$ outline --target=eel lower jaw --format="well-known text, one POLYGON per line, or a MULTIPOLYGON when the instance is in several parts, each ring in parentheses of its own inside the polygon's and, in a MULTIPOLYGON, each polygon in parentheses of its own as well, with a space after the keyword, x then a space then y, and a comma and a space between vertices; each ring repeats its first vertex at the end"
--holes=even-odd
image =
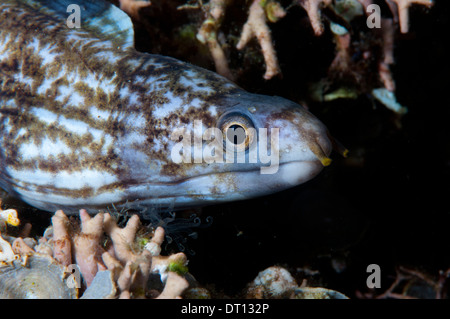
POLYGON ((187 197, 200 199, 201 198, 208 199, 213 203, 216 198, 219 202, 251 198, 265 195, 277 192, 303 183, 315 177, 324 167, 319 159, 311 161, 292 161, 279 164, 274 174, 261 174, 261 168, 242 171, 231 171, 224 173, 216 173, 189 178, 178 185, 179 187, 190 191, 182 192, 168 196, 174 199, 187 197), (180 184, 184 184, 182 188, 180 184))
POLYGON ((324 165, 322 160, 314 160, 312 161, 293 161, 280 164, 280 181, 286 185, 286 187, 290 187, 298 185, 308 181, 318 175, 325 165, 324 165))
MULTIPOLYGON (((128 202, 128 207, 133 204, 154 206, 161 207, 168 207, 175 210, 196 206, 204 206, 233 201, 249 199, 274 193, 284 190, 303 183, 315 177, 324 167, 319 159, 311 161, 293 161, 280 163, 276 173, 272 174, 261 174, 260 167, 256 169, 231 171, 220 173, 214 173, 191 177, 178 183, 174 182, 165 184, 139 185, 133 185, 133 190, 128 202), (147 187, 151 187, 151 193, 147 187)), ((115 207, 121 207, 120 204, 115 207)))

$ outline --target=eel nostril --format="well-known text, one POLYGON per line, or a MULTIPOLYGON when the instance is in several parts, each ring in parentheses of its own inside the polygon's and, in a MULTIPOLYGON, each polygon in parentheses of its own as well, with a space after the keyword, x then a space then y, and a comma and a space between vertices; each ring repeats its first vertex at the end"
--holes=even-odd
POLYGON ((327 166, 330 165, 332 160, 328 157, 327 153, 328 149, 324 147, 317 140, 313 141, 308 145, 313 154, 319 159, 323 166, 327 166))

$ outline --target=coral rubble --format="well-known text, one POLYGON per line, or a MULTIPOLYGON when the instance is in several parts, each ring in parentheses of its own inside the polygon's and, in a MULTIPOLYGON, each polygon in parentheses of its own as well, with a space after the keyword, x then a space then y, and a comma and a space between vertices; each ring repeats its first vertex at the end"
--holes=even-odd
MULTIPOLYGON (((265 7, 269 6, 270 2, 262 2, 258 0, 254 0, 250 7, 247 21, 244 25, 240 39, 236 47, 239 51, 244 48, 251 38, 256 37, 261 48, 266 65, 266 71, 264 75, 264 79, 268 80, 280 73, 280 70, 275 50, 272 43, 272 39, 269 27, 267 25, 267 21, 265 7)), ((274 11, 277 19, 284 17, 286 13, 282 8, 278 6, 278 10, 274 11)))
POLYGON ((216 72, 233 81, 233 76, 229 68, 228 62, 224 51, 218 40, 217 35, 218 30, 220 27, 225 11, 226 6, 229 1, 225 0, 211 0, 209 3, 205 4, 199 1, 196 5, 185 5, 178 7, 179 10, 188 9, 194 9, 201 8, 205 13, 205 18, 196 36, 199 41, 204 44, 207 44, 216 67, 216 72))
POLYGON ((311 25, 314 31, 315 35, 320 36, 324 31, 324 26, 322 22, 321 13, 321 8, 331 5, 332 1, 330 0, 298 0, 298 4, 299 4, 304 8, 307 13, 310 20, 311 25))
POLYGON ((409 30, 409 7, 413 4, 418 4, 430 7, 434 4, 432 0, 386 0, 396 20, 398 20, 400 25, 400 29, 401 33, 407 33, 409 30))
POLYGON ((17 216, 17 211, 14 209, 10 209, 2 210, 1 207, 2 202, 0 198, 0 230, 5 230, 8 224, 9 225, 14 226, 18 226, 20 222, 20 221, 17 216))
MULTIPOLYGON (((58 271, 65 272, 67 276, 53 275, 53 282, 47 285, 42 283, 40 292, 35 297, 53 297, 49 291, 52 287, 68 285, 68 288, 86 290, 86 294, 82 298, 144 298, 148 297, 169 298, 179 298, 188 285, 184 276, 187 272, 187 258, 182 252, 168 256, 160 256, 161 246, 164 239, 164 229, 159 227, 155 230, 152 238, 147 240, 145 245, 139 245, 142 235, 137 233, 143 229, 138 216, 134 215, 128 220, 126 225, 122 228, 117 225, 116 221, 110 214, 101 212, 92 217, 84 210, 80 210, 79 219, 67 217, 62 210, 58 210, 52 218, 52 226, 48 227, 43 236, 37 241, 32 238, 8 237, 8 241, 0 237, 0 286, 5 287, 14 286, 14 277, 5 277, 2 270, 12 266, 17 260, 21 261, 21 266, 15 265, 14 267, 21 277, 28 278, 28 272, 34 276, 39 276, 39 272, 46 272, 42 264, 50 262, 58 271), (160 276, 162 287, 159 291, 150 286, 148 279, 151 274, 160 276), (22 271, 21 267, 32 270, 22 271), (74 273, 80 274, 78 280, 74 273), (73 278, 68 284, 68 277, 73 278)), ((18 298, 28 295, 27 291, 15 292, 18 298)), ((66 296, 76 296, 72 292, 66 296)), ((151 234, 145 234, 146 238, 151 234)))
POLYGON ((318 287, 307 287, 305 280, 300 287, 287 269, 279 266, 272 266, 260 272, 256 278, 248 285, 246 293, 246 298, 255 299, 281 299, 285 298, 298 299, 348 299, 348 297, 339 292, 329 289, 318 287))
POLYGON ((3 239, 0 234, 0 261, 1 265, 11 263, 15 260, 17 259, 17 257, 12 248, 10 243, 4 239, 3 239))
POLYGON ((137 20, 140 20, 139 14, 139 10, 142 8, 147 7, 151 5, 151 1, 141 0, 137 0, 139 1, 133 0, 119 0, 120 6, 120 8, 133 18, 137 20))

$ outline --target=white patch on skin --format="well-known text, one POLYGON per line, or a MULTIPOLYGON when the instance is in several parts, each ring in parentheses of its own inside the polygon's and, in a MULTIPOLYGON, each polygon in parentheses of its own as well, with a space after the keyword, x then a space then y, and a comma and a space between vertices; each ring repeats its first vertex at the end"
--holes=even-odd
POLYGON ((189 105, 190 106, 197 108, 200 108, 202 103, 203 103, 203 101, 197 98, 194 98, 189 105))
POLYGON ((65 73, 64 69, 61 69, 58 75, 54 77, 45 77, 42 83, 37 89, 37 93, 40 94, 45 94, 48 89, 50 89, 54 82, 59 79, 65 75, 65 73))
POLYGON ((227 83, 224 83, 222 87, 225 88, 235 88, 236 86, 236 85, 230 82, 225 82, 227 83))
POLYGON ((95 75, 95 73, 88 72, 88 74, 82 81, 82 83, 87 85, 95 91, 99 85, 99 81, 95 75))
POLYGON ((80 81, 83 82, 84 82, 84 79, 79 75, 78 71, 72 71, 74 72, 67 73, 66 79, 70 84, 74 84, 80 81))
POLYGON ((113 81, 102 81, 99 85, 99 87, 106 93, 104 94, 110 95, 114 93, 117 87, 116 86, 116 85, 111 82, 113 81))
POLYGON ((66 42, 77 41, 86 41, 86 36, 90 36, 86 33, 80 32, 69 32, 68 34, 67 32, 66 42))
POLYGON ((214 90, 211 88, 207 86, 203 87, 198 87, 195 89, 197 93, 198 92, 202 92, 202 94, 204 94, 209 95, 214 93, 214 90))
POLYGON ((105 51, 101 51, 94 54, 95 57, 99 59, 104 59, 110 62, 116 61, 118 57, 111 51, 107 51, 107 50, 105 51))
POLYGON ((156 152, 161 151, 159 150, 163 149, 163 145, 164 145, 161 140, 162 139, 154 139, 153 142, 152 150, 156 152))
POLYGON ((61 140, 53 141, 48 138, 44 138, 39 146, 33 142, 27 143, 22 143, 19 149, 19 152, 22 156, 22 160, 31 160, 35 159, 39 157, 47 159, 51 156, 57 157, 57 156, 62 154, 67 155, 71 153, 71 149, 63 142, 61 140))
POLYGON ((88 148, 86 147, 82 147, 80 152, 79 150, 77 153, 80 156, 84 155, 82 154, 87 155, 92 155, 92 151, 88 148))
POLYGON ((19 72, 14 74, 14 78, 16 82, 20 82, 31 87, 33 82, 33 79, 27 76, 25 76, 21 73, 23 72, 19 72))
POLYGON ((103 131, 97 129, 91 128, 90 128, 86 131, 88 132, 93 136, 94 140, 94 142, 99 143, 101 143, 102 138, 108 136, 106 135, 105 135, 103 131))
POLYGON ((124 112, 117 112, 117 111, 113 113, 114 116, 113 117, 116 121, 120 122, 124 120, 129 117, 128 113, 124 112))
POLYGON ((50 90, 52 83, 53 85, 54 79, 55 78, 49 79, 51 78, 45 78, 42 82, 42 83, 37 89, 37 94, 44 94, 46 93, 49 88, 50 90))
POLYGON ((191 87, 194 92, 201 92, 204 94, 208 95, 214 93, 214 90, 208 86, 208 82, 199 76, 198 73, 191 70, 188 70, 184 71, 187 77, 184 76, 180 77, 180 81, 183 85, 187 87, 191 87))
POLYGON ((139 105, 139 101, 138 101, 140 97, 139 96, 138 94, 134 93, 132 93, 129 98, 129 101, 130 105, 139 105))
POLYGON ((119 113, 118 111, 112 111, 111 114, 110 118, 111 117, 113 119, 120 121, 123 117, 124 116, 120 114, 123 114, 123 112, 119 113))
POLYGON ((56 25, 47 24, 46 26, 45 24, 45 30, 47 31, 51 31, 55 29, 56 27, 56 25))
POLYGON ((2 38, 4 39, 0 39, 0 61, 8 59, 10 55, 10 51, 8 49, 9 43, 11 40, 9 34, 7 34, 2 38))
POLYGON ((9 50, 3 50, 0 54, 0 61, 3 60, 8 60, 10 56, 10 52, 7 51, 9 50))
POLYGON ((125 62, 129 64, 129 67, 134 68, 132 69, 139 67, 141 65, 142 61, 138 59, 130 59, 125 62))
POLYGON ((176 111, 181 111, 179 112, 184 113, 188 111, 190 109, 188 108, 194 107, 190 104, 184 104, 182 107, 177 109, 176 111))
POLYGON ((155 109, 152 114, 153 117, 159 119, 163 119, 167 117, 171 114, 171 111, 167 108, 163 106, 155 108, 155 109))
MULTIPOLYGON (((10 118, 6 118, 2 124, 3 124, 4 130, 6 132, 9 134, 11 132, 12 128, 12 126, 10 124, 10 118)), ((3 116, 2 119, 3 121, 3 116)))
POLYGON ((55 98, 56 101, 62 102, 67 98, 69 98, 73 91, 70 87, 62 85, 61 85, 59 86, 58 87, 58 94, 55 98))
POLYGON ((189 78, 196 78, 198 75, 198 73, 192 70, 186 70, 184 71, 189 78))
POLYGON ((16 105, 16 103, 14 99, 10 99, 5 102, 5 106, 10 106, 15 107, 16 105))
POLYGON ((120 190, 114 190, 112 191, 111 191, 99 194, 89 199, 89 204, 93 203, 95 205, 104 205, 104 203, 113 203, 117 201, 120 201, 124 193, 120 190))
POLYGON ((135 92, 131 92, 127 86, 122 87, 119 92, 120 98, 124 99, 127 98, 129 99, 129 105, 138 105, 139 103, 138 104, 139 95, 135 92))
POLYGON ((111 135, 105 134, 103 138, 104 138, 104 143, 102 149, 102 153, 103 155, 107 155, 108 149, 113 143, 113 139, 111 135))
POLYGON ((90 112, 92 117, 96 120, 98 119, 101 120, 108 120, 110 115, 111 115, 109 111, 101 110, 94 106, 90 106, 89 108, 89 112, 90 112))
POLYGON ((93 138, 93 143, 102 143, 102 138, 104 142, 102 152, 106 154, 108 147, 113 143, 113 138, 108 134, 106 134, 102 131, 91 127, 86 123, 80 120, 68 119, 62 116, 59 117, 58 123, 61 127, 70 132, 77 135, 82 136, 86 134, 91 134, 93 138))
POLYGON ((60 171, 56 174, 37 169, 33 170, 16 170, 9 167, 8 172, 12 179, 22 183, 38 185, 51 185, 57 188, 63 188, 77 190, 87 186, 97 189, 103 186, 117 182, 116 176, 105 172, 88 169, 80 171, 74 172, 60 171))
POLYGON ((163 119, 171 114, 173 110, 182 106, 184 102, 183 101, 180 97, 176 97, 169 91, 163 96, 169 100, 168 103, 161 104, 160 106, 156 106, 154 112, 151 114, 156 118, 163 119))
MULTIPOLYGON (((272 128, 278 128, 280 129, 280 133, 283 134, 284 132, 284 128, 288 127, 286 121, 278 119, 277 119, 272 122, 272 128)), ((291 136, 298 136, 298 131, 296 130, 289 129, 287 133, 291 136)), ((298 137, 299 139, 301 138, 299 137, 298 137)))
POLYGON ((45 123, 47 124, 51 124, 56 122, 58 118, 58 115, 48 110, 42 108, 32 107, 28 112, 36 116, 40 121, 45 123))
POLYGON ((28 45, 32 48, 35 53, 38 53, 39 49, 40 42, 39 41, 37 38, 34 38, 28 45))
POLYGON ((90 47, 95 48, 103 49, 105 50, 112 49, 112 47, 111 42, 107 41, 93 41, 89 42, 90 47))
POLYGON ((42 65, 46 66, 44 65, 50 64, 54 62, 56 57, 57 57, 61 54, 51 52, 54 50, 54 46, 48 44, 44 46, 37 52, 42 59, 42 65))
POLYGON ((310 179, 313 172, 321 169, 320 164, 316 164, 309 162, 303 161, 305 162, 292 162, 281 165, 279 170, 282 174, 281 179, 286 184, 293 186, 298 185, 310 179))
POLYGON ((20 128, 17 133, 16 136, 16 138, 19 138, 25 135, 26 135, 27 131, 28 133, 27 129, 23 128, 20 128))
POLYGON ((122 99, 129 96, 130 92, 128 87, 126 86, 125 86, 119 90, 120 99, 121 97, 122 99))
POLYGON ((146 82, 146 78, 140 75, 136 75, 138 76, 135 76, 134 80, 139 83, 143 83, 146 82))
POLYGON ((10 34, 6 34, 1 40, 0 38, 0 45, 5 45, 5 50, 7 47, 8 42, 11 40, 11 39, 9 35, 10 34))
POLYGON ((60 140, 52 141, 50 139, 46 138, 42 140, 41 145, 39 148, 39 150, 41 157, 47 158, 51 156, 55 156, 56 157, 61 154, 67 155, 71 153, 71 149, 65 143, 60 140))
POLYGON ((212 105, 209 107, 209 111, 212 117, 216 117, 217 115, 217 110, 216 106, 212 105))
POLYGON ((137 145, 144 143, 146 140, 146 136, 137 132, 132 132, 128 134, 127 134, 123 140, 123 142, 125 145, 132 144, 139 144, 137 145))
POLYGON ((147 120, 142 116, 141 115, 137 115, 134 117, 129 119, 128 124, 135 128, 136 129, 143 129, 145 128, 147 124, 147 120))
POLYGON ((122 191, 118 190, 114 190, 103 193, 86 198, 80 197, 75 198, 69 197, 62 195, 57 195, 51 192, 45 192, 45 201, 39 200, 40 197, 36 196, 42 193, 36 189, 27 185, 25 187, 17 189, 18 194, 25 200, 33 206, 40 207, 47 206, 48 203, 57 205, 58 207, 63 205, 74 206, 83 206, 87 204, 100 205, 104 205, 104 203, 111 203, 123 200, 122 196, 124 195, 122 191))
POLYGON ((186 87, 191 87, 193 83, 192 82, 192 81, 188 79, 184 76, 180 76, 179 83, 186 87))
POLYGON ((84 105, 84 97, 79 94, 78 92, 74 91, 70 96, 69 101, 68 99, 68 104, 69 104, 76 107, 84 105))
POLYGON ((66 130, 70 132, 81 136, 87 133, 90 127, 89 125, 84 122, 77 120, 72 119, 68 119, 62 116, 61 116, 58 122, 59 125, 66 130))
POLYGON ((131 92, 127 86, 124 86, 124 87, 120 89, 119 94, 122 99, 127 98, 129 99, 129 105, 138 105, 138 103, 139 95, 135 92, 131 92))
POLYGON ((58 177, 54 184, 56 188, 61 188, 80 189, 86 185, 97 189, 101 187, 118 181, 115 175, 100 171, 87 169, 79 172, 69 172, 63 171, 58 173, 58 177))
POLYGON ((145 81, 146 84, 151 84, 159 79, 156 77, 155 77, 150 76, 146 78, 145 81))

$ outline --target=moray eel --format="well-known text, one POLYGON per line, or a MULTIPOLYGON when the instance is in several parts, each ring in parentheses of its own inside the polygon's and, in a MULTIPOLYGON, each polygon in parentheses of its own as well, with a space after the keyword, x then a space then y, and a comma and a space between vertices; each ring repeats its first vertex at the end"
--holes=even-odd
POLYGON ((276 192, 308 181, 320 172, 323 166, 328 165, 333 142, 325 126, 303 107, 286 99, 249 93, 215 73, 169 57, 138 52, 133 47, 133 27, 129 16, 110 3, 101 1, 23 0, 2 1, 0 5, 0 186, 34 207, 48 211, 62 209, 71 214, 83 208, 93 211, 114 204, 117 208, 126 205, 156 205, 160 207, 184 207, 245 199, 276 192), (199 157, 206 149, 214 160, 199 157))

